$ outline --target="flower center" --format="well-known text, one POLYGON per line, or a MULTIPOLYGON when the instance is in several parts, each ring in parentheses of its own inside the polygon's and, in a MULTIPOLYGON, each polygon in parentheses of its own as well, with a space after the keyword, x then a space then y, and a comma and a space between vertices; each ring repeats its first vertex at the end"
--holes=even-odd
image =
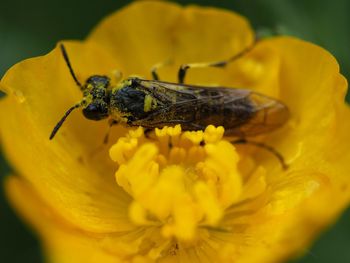
POLYGON ((214 228, 218 226, 225 210, 240 198, 242 191, 242 179, 237 166, 239 158, 234 146, 230 143, 222 139, 224 132, 223 127, 208 126, 205 131, 182 132, 180 125, 173 127, 166 127, 155 130, 155 138, 147 140, 141 127, 128 133, 125 137, 120 138, 116 144, 110 148, 110 157, 120 166, 115 174, 117 183, 134 199, 130 205, 129 216, 132 222, 137 225, 159 227, 162 235, 166 238, 174 237, 179 240, 188 241, 193 240, 200 227, 214 228))

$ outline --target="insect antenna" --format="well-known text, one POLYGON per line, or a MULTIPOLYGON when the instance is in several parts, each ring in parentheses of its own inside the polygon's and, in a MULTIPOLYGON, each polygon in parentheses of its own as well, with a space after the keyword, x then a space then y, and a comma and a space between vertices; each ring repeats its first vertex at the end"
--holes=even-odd
POLYGON ((60 48, 65 61, 73 78, 75 82, 80 88, 82 90, 83 90, 83 86, 82 85, 77 78, 74 72, 72 67, 66 50, 63 44, 60 44, 60 48))
POLYGON ((80 104, 80 103, 73 106, 69 109, 66 112, 59 122, 58 122, 52 131, 50 136, 49 139, 52 140, 61 126, 62 126, 63 123, 69 115, 73 110, 78 108, 82 105, 80 104))

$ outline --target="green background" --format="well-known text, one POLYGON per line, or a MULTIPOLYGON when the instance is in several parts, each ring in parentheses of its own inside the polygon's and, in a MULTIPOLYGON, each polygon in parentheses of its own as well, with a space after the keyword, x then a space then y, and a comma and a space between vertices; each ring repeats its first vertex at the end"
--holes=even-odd
MULTIPOLYGON (((101 1, 63 0, 59 1, 37 0, 1 0, 0 25, 0 77, 15 63, 26 58, 45 54, 53 48, 59 39, 82 39, 87 35, 90 29, 106 15, 132 1, 101 1)), ((175 1, 184 4, 194 3, 196 4, 218 6, 237 11, 247 17, 256 29, 281 34, 294 35, 321 45, 335 55, 340 63, 342 72, 349 80, 350 72, 350 1, 344 0, 255 0, 205 1, 175 1)), ((0 191, 0 262, 42 262, 39 244, 32 233, 20 222, 6 202, 3 191, 0 191)), ((304 257, 294 262, 341 263, 350 262, 350 209, 343 214, 335 226, 321 234, 320 238, 306 253, 304 257)), ((10 172, 10 167, 4 160, 0 158, 0 175, 2 180, 10 172)))

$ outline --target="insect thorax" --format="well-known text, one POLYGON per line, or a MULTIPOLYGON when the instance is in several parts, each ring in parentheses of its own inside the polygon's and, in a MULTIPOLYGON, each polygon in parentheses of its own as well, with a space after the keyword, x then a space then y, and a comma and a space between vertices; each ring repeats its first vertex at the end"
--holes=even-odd
POLYGON ((135 121, 145 118, 152 110, 156 109, 157 105, 157 99, 153 97, 149 91, 143 87, 139 85, 131 79, 127 79, 118 86, 112 90, 110 98, 110 106, 111 116, 115 119, 120 122, 125 122, 130 124, 135 121))

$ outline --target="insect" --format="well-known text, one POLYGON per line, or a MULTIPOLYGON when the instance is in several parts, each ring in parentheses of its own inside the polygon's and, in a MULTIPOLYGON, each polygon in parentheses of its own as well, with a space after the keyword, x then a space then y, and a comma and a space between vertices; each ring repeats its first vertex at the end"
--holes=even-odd
POLYGON ((282 156, 271 147, 262 143, 247 140, 246 138, 270 132, 282 126, 289 119, 289 111, 286 105, 280 101, 250 90, 225 87, 209 87, 183 84, 187 69, 194 67, 202 67, 207 66, 220 67, 224 66, 232 60, 237 58, 237 55, 229 60, 207 64, 189 64, 181 66, 179 73, 179 83, 160 82, 155 67, 152 72, 154 80, 148 80, 135 77, 127 78, 115 86, 111 85, 110 80, 107 76, 97 75, 90 76, 82 86, 74 72, 65 48, 61 43, 60 47, 66 63, 75 82, 83 92, 83 99, 68 110, 54 128, 50 136, 52 140, 59 129, 70 113, 77 108, 82 108, 83 115, 88 119, 97 121, 110 118, 110 125, 123 124, 130 126, 141 126, 148 130, 181 124, 182 130, 189 131, 204 130, 208 125, 223 126, 225 130, 225 135, 240 138, 232 143, 249 143, 266 149, 276 155, 285 169, 286 166, 282 156))

